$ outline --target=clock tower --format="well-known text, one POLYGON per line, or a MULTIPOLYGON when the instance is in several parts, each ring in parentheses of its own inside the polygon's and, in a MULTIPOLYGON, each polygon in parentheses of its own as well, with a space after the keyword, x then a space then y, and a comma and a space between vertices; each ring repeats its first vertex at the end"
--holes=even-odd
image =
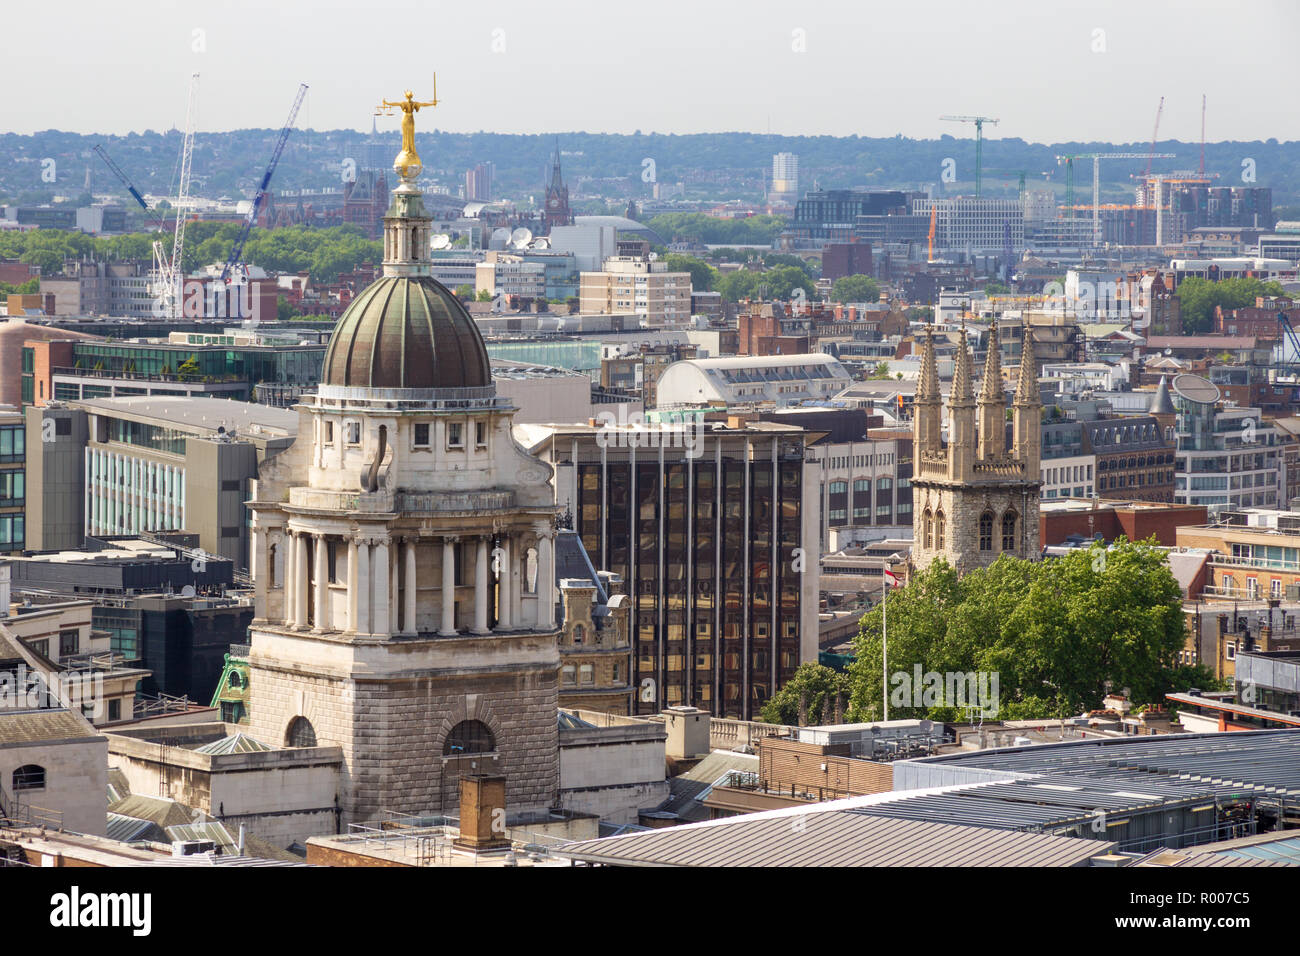
POLYGON ((569 205, 569 190, 562 180, 560 153, 557 143, 553 159, 551 179, 546 189, 543 222, 547 234, 556 225, 562 226, 574 224, 569 205))

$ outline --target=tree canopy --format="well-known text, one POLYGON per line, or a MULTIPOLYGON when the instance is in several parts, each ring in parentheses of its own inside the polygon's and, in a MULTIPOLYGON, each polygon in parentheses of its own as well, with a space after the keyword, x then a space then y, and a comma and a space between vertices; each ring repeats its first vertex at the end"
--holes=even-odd
POLYGON ((850 692, 848 676, 823 665, 809 662, 800 665, 787 683, 765 703, 761 711, 761 720, 768 723, 800 726, 800 703, 806 704, 805 724, 811 726, 831 722, 834 718, 835 696, 840 693, 846 703, 850 692))
MULTIPOLYGON (((1004 555, 988 568, 974 570, 961 577, 942 559, 914 575, 906 587, 892 591, 888 600, 890 692, 907 685, 919 664, 921 673, 997 674, 999 719, 1060 718, 1097 708, 1108 691, 1125 691, 1135 704, 1162 704, 1166 691, 1213 684, 1213 676, 1203 668, 1177 664, 1185 639, 1180 589, 1154 540, 1135 543, 1120 537, 1110 548, 1077 549, 1059 560, 1029 561, 1004 555)), ((849 673, 852 690, 849 720, 878 720, 884 715, 880 604, 863 616, 849 673)), ((966 711, 946 698, 920 708, 909 694, 890 702, 890 718, 966 719, 966 711)))
POLYGON ((1225 279, 1215 282, 1199 277, 1189 277, 1179 283, 1175 293, 1180 300, 1182 323, 1185 332, 1189 334, 1202 333, 1212 329, 1216 305, 1226 311, 1253 305, 1258 296, 1281 296, 1286 294, 1281 285, 1275 281, 1267 282, 1251 277, 1225 279))
POLYGON ((864 275, 843 276, 835 281, 832 287, 831 297, 834 301, 842 303, 874 303, 879 301, 880 293, 880 286, 873 278, 864 275))

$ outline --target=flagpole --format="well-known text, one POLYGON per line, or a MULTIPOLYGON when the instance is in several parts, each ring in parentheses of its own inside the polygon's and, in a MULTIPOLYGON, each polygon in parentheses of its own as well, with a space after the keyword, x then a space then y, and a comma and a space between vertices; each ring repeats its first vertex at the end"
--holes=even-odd
POLYGON ((885 568, 885 574, 882 574, 882 656, 882 690, 884 713, 883 721, 889 721, 889 698, 887 655, 887 600, 889 588, 888 568, 885 568))

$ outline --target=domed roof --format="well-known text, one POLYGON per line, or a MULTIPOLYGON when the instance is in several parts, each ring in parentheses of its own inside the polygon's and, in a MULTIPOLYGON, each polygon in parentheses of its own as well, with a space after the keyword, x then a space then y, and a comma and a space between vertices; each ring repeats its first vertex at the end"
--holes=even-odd
POLYGON ((376 280, 354 299, 338 322, 324 357, 321 379, 322 385, 403 389, 430 389, 490 386, 492 381, 488 356, 478 327, 458 298, 442 284, 429 276, 386 276, 376 280))

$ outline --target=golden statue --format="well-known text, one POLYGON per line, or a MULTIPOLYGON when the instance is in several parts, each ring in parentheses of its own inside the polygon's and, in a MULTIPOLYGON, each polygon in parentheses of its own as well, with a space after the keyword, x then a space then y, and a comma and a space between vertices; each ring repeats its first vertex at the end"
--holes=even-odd
POLYGON ((436 94, 436 73, 434 83, 434 99, 427 102, 414 101, 413 91, 405 91, 403 100, 395 101, 383 100, 376 110, 376 115, 390 115, 393 108, 400 108, 404 114, 401 122, 402 142, 402 150, 394 160, 394 168, 404 182, 413 182, 420 175, 422 164, 416 149, 414 115, 419 109, 438 105, 436 94))

